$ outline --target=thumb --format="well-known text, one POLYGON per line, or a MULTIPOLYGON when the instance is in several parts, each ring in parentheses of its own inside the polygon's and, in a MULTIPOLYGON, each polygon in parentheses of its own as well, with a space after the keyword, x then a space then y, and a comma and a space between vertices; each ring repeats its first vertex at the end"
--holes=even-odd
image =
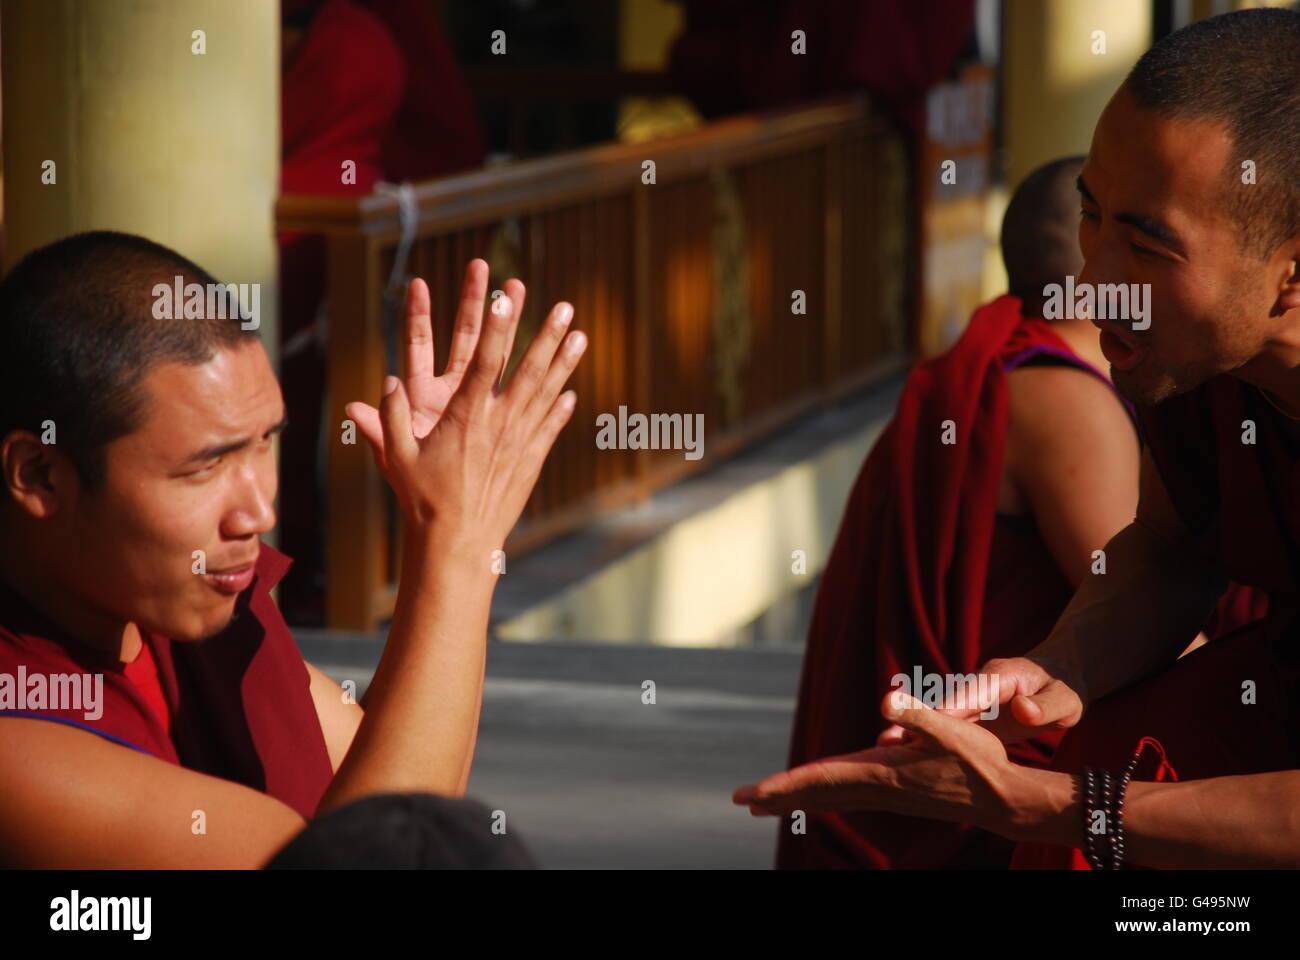
POLYGON ((913 736, 910 732, 897 724, 891 724, 880 733, 875 741, 877 746, 903 745, 912 741, 913 736))
POLYGON ((944 749, 955 751, 962 734, 968 731, 971 726, 968 722, 927 707, 920 701, 901 690, 895 690, 885 697, 882 712, 885 718, 903 729, 933 742, 944 749))
POLYGON ((385 379, 385 394, 380 405, 380 417, 383 428, 385 453, 389 463, 400 462, 409 462, 417 456, 418 449, 412 429, 410 404, 404 387, 398 378, 390 376, 385 379))
POLYGON ((382 471, 386 468, 383 456, 383 430, 379 410, 367 404, 360 402, 353 402, 345 405, 345 413, 353 422, 374 451, 376 459, 382 471))
POLYGON ((1081 714, 1081 704, 1078 696, 1070 687, 1058 680, 1053 680, 1036 693, 1029 696, 1021 695, 1013 698, 1010 705, 1013 718, 1028 727, 1042 727, 1058 724, 1070 726, 1077 722, 1081 714))

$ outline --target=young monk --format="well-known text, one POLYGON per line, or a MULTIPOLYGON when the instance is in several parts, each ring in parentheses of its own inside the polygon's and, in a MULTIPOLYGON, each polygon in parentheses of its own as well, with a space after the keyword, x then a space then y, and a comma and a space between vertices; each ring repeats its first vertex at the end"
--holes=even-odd
POLYGON ((259 540, 275 525, 276 470, 271 438, 284 426, 283 400, 264 349, 236 312, 164 319, 158 296, 176 283, 208 285, 214 279, 177 253, 138 237, 102 232, 72 236, 31 253, 0 284, 0 781, 0 865, 11 867, 260 867, 318 816, 364 798, 401 792, 461 796, 468 780, 480 707, 490 599, 494 588, 492 558, 520 514, 548 451, 573 410, 573 393, 560 393, 586 345, 582 333, 567 333, 572 307, 556 304, 509 383, 497 390, 524 301, 524 286, 513 279, 484 316, 489 267, 479 259, 468 265, 446 372, 435 376, 429 293, 421 280, 407 292, 406 380, 389 377, 379 410, 354 402, 348 412, 371 444, 407 524, 395 617, 364 710, 301 656, 269 593, 291 561, 259 540))
MULTIPOLYGON (((870 454, 853 490, 820 588, 810 629, 790 754, 791 766, 855 748, 882 730, 878 701, 895 675, 971 673, 988 657, 1018 655, 1046 636, 1090 566, 1093 544, 1103 543, 1132 519, 1136 508, 1139 447, 1131 416, 1099 367, 1105 365, 1092 324, 1083 318, 1042 321, 1043 287, 1079 273, 1077 178, 1083 157, 1055 160, 1030 174, 1012 196, 1000 233, 1011 293, 978 310, 959 341, 945 354, 923 364, 909 376, 895 417, 870 454)), ((1012 843, 987 831, 882 813, 848 813, 809 818, 806 834, 780 829, 776 864, 782 868, 962 868, 1007 866, 1012 843)), ((1060 732, 1046 732, 1018 748, 1017 760, 1040 767, 1050 759, 1060 732)))
POLYGON ((910 698, 886 695, 881 710, 893 723, 873 749, 819 761, 737 790, 734 800, 759 814, 795 810, 885 810, 978 825, 1025 844, 1017 853, 1018 866, 1078 866, 1077 848, 1085 847, 1080 769, 1086 764, 1119 773, 1146 737, 1156 741, 1125 794, 1121 818, 1104 818, 1102 837, 1130 864, 1151 867, 1296 867, 1300 858, 1300 513, 1294 487, 1300 463, 1300 42, 1300 12, 1255 8, 1198 22, 1165 38, 1144 55, 1102 113, 1078 186, 1084 211, 1079 233, 1087 264, 1080 282, 1150 284, 1150 325, 1097 319, 1116 387, 1138 404, 1146 438, 1137 519, 1106 544, 1107 573, 1087 577, 1049 637, 1023 657, 991 660, 982 669, 999 676, 1004 713, 992 724, 973 723, 971 710, 932 710, 910 698), (1269 593, 1267 618, 1176 659, 1230 577, 1269 593), (1062 726, 1071 728, 1050 771, 1012 763, 1003 744, 1062 726))

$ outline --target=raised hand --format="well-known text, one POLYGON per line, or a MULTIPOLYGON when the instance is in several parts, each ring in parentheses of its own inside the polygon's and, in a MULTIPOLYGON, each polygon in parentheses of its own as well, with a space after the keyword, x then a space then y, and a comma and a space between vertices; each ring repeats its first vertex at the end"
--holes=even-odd
MULTIPOLYGON (((430 292, 424 280, 415 277, 408 286, 406 299, 405 360, 406 377, 405 384, 412 410, 412 427, 417 438, 423 438, 431 431, 459 386, 473 356, 480 335, 483 311, 486 303, 489 268, 485 261, 475 258, 467 267, 446 369, 441 376, 435 374, 435 347, 432 325, 430 292)), ((383 470, 383 437, 378 408, 357 401, 347 407, 349 415, 376 451, 377 460, 383 470)), ((523 283, 511 277, 504 285, 504 293, 513 307, 514 321, 502 360, 503 371, 512 349, 518 321, 522 315, 526 291, 523 283)))
POLYGON ((387 378, 379 411, 356 402, 347 408, 370 442, 382 472, 394 490, 407 522, 448 542, 471 543, 487 551, 501 545, 521 513, 554 440, 571 415, 576 399, 572 392, 560 393, 586 347, 586 337, 578 330, 566 335, 573 311, 567 302, 554 306, 507 385, 497 390, 517 329, 524 286, 513 280, 515 292, 496 299, 485 316, 487 264, 477 259, 469 264, 448 368, 442 377, 435 377, 426 287, 408 294, 408 379, 387 378))

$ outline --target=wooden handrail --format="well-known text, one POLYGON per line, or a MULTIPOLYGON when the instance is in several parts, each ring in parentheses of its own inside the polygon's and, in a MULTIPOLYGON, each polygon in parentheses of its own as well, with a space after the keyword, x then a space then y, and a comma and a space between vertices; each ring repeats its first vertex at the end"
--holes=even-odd
MULTIPOLYGON (((577 198, 603 196, 641 185, 641 162, 655 160, 657 182, 671 182, 718 167, 750 162, 833 138, 849 122, 870 123, 872 133, 885 133, 886 125, 864 99, 852 98, 801 109, 728 118, 679 135, 645 143, 604 145, 462 174, 414 185, 422 228, 432 223, 449 227, 558 206, 577 198)), ((337 235, 361 231, 381 241, 394 241, 400 236, 399 201, 389 193, 357 196, 282 195, 275 209, 281 230, 337 235)))

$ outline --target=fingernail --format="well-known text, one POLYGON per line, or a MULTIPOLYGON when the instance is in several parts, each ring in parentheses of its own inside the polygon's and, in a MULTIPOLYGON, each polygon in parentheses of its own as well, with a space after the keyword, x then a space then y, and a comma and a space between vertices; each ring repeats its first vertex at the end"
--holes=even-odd
POLYGON ((512 303, 509 297, 504 294, 494 300, 491 308, 493 313, 498 316, 508 316, 512 310, 512 303))
POLYGON ((389 395, 395 391, 399 382, 397 378, 391 375, 385 377, 383 392, 385 396, 389 395))
POLYGON ((573 306, 567 303, 563 303, 557 307, 555 322, 558 327, 563 328, 569 323, 573 315, 573 306))
POLYGON ((575 331, 569 338, 567 349, 570 353, 575 354, 581 351, 586 346, 586 336, 580 331, 575 331))

